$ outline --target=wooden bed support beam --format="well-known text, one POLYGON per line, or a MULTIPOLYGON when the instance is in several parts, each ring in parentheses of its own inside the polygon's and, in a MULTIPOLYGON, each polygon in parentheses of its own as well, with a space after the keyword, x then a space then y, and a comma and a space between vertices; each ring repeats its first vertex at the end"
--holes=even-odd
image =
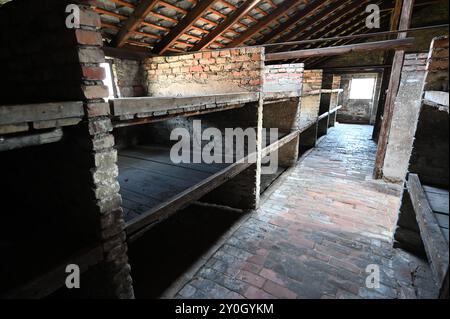
POLYGON ((414 43, 414 38, 405 38, 407 39, 388 40, 384 41, 372 42, 348 45, 332 47, 320 48, 304 50, 290 51, 275 53, 270 53, 266 55, 266 61, 288 60, 293 59, 314 57, 325 56, 329 56, 345 54, 356 52, 366 52, 378 50, 382 50, 403 49, 411 47, 414 43))

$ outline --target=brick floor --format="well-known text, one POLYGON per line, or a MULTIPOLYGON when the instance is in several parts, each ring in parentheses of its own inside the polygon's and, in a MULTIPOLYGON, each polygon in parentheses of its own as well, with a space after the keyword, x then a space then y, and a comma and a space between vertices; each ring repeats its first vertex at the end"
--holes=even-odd
POLYGON ((320 144, 279 183, 257 211, 253 213, 213 255, 178 293, 177 298, 369 298, 434 298, 434 286, 428 264, 402 251, 393 249, 391 240, 400 200, 400 190, 398 186, 372 180, 372 175, 376 146, 370 139, 372 127, 361 125, 338 125, 322 140, 320 144), (378 265, 381 274, 380 287, 376 289, 367 288, 365 284, 367 276, 366 269, 367 265, 378 265))

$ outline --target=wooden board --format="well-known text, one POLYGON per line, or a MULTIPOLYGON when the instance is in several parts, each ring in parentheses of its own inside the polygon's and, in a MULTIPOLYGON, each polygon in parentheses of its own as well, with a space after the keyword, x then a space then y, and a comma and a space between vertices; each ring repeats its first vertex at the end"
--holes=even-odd
POLYGON ((211 166, 203 164, 173 164, 170 160, 170 149, 163 147, 152 147, 146 146, 127 150, 119 151, 118 164, 120 173, 118 178, 121 188, 121 194, 123 199, 124 217, 127 222, 138 216, 150 210, 168 199, 198 183, 221 169, 223 166, 211 166))
POLYGON ((442 230, 428 201, 427 197, 418 177, 416 174, 410 174, 407 182, 407 186, 416 216, 424 246, 434 274, 439 285, 442 283, 448 267, 449 259, 449 244, 442 230))
POLYGON ((433 211, 435 217, 447 243, 449 242, 449 190, 424 185, 423 187, 430 206, 433 211))
MULTIPOLYGON (((118 162, 120 183, 126 222, 126 231, 130 241, 135 240, 154 225, 179 210, 202 197, 234 177, 252 165, 248 160, 249 156, 255 157, 254 153, 250 154, 240 161, 227 164, 182 163, 178 164, 173 163, 170 158, 170 148, 166 146, 138 146, 131 149, 119 150, 119 157, 118 162)), ((298 131, 290 133, 279 132, 278 140, 264 149, 267 153, 286 144, 298 135, 298 131)))
POLYGON ((172 110, 177 110, 199 106, 204 106, 207 108, 213 108, 225 104, 238 104, 252 102, 257 102, 260 98, 260 94, 255 92, 244 92, 240 93, 223 94, 202 96, 184 97, 148 97, 122 98, 111 100, 112 111, 114 116, 129 115, 141 113, 162 112, 168 112, 172 110))
POLYGON ((28 135, 5 138, 0 139, 0 152, 5 151, 27 147, 46 144, 58 142, 63 138, 63 129, 55 129, 55 130, 48 132, 28 135))
POLYGON ((51 120, 59 119, 80 117, 84 116, 83 102, 61 102, 59 103, 48 103, 36 104, 0 106, 0 125, 21 123, 51 120))

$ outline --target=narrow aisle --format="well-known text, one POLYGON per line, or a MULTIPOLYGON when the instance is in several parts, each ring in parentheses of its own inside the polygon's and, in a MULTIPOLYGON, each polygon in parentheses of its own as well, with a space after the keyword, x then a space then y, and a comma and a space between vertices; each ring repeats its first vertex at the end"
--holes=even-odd
POLYGON ((307 157, 290 172, 258 210, 242 223, 234 234, 223 244, 197 273, 192 280, 179 291, 177 297, 184 298, 398 298, 429 297, 432 283, 430 270, 427 264, 404 252, 392 248, 392 232, 395 226, 398 207, 400 202, 400 186, 372 180, 372 173, 375 159, 376 145, 371 139, 372 127, 365 125, 341 125, 336 126, 307 157), (367 269, 369 265, 380 270, 380 286, 377 290, 366 287, 367 269))

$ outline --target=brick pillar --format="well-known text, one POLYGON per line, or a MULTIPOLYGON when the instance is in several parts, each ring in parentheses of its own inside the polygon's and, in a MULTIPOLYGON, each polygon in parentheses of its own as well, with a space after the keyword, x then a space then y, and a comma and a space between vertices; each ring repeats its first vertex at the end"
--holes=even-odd
POLYGON ((238 110, 233 118, 232 125, 235 127, 257 127, 257 153, 256 162, 224 184, 211 192, 201 200, 208 202, 246 210, 255 209, 259 207, 260 197, 261 163, 262 136, 263 102, 262 97, 259 103, 250 103, 243 109, 238 110))
POLYGON ((117 157, 117 152, 114 148, 114 138, 112 134, 112 123, 108 116, 109 106, 103 99, 108 96, 108 89, 101 83, 106 74, 99 64, 105 61, 102 45, 102 39, 99 30, 101 25, 100 18, 89 4, 82 6, 81 28, 75 31, 78 48, 78 55, 82 73, 81 87, 83 96, 86 118, 82 126, 86 133, 80 139, 86 150, 86 154, 91 160, 92 166, 90 170, 93 188, 92 188, 94 200, 91 208, 92 212, 98 219, 98 239, 104 249, 104 260, 94 269, 95 274, 92 292, 93 297, 106 298, 134 298, 130 268, 128 263, 126 238, 124 227, 123 213, 121 207, 121 198, 119 191, 117 157))

